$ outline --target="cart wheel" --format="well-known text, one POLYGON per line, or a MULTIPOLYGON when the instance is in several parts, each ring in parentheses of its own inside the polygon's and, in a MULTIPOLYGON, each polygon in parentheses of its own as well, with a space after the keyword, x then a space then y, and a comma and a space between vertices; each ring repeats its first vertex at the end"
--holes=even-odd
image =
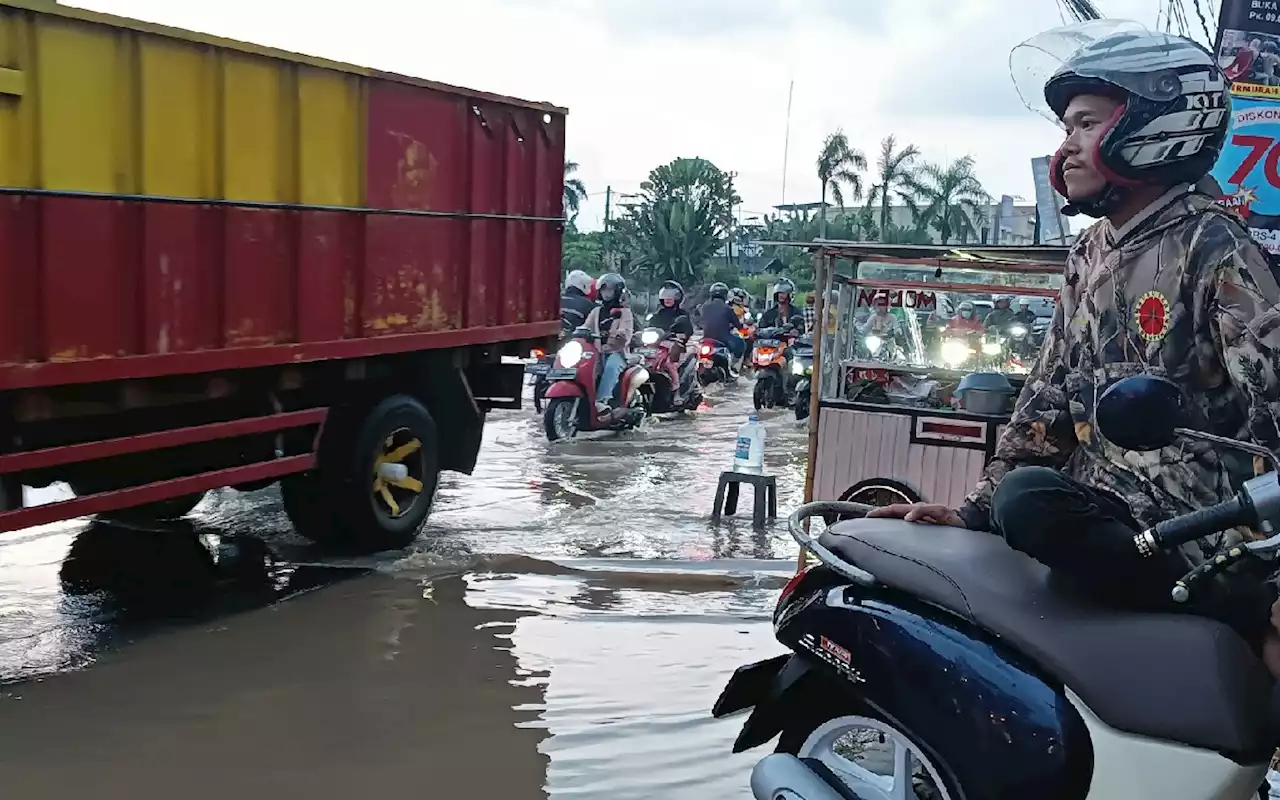
MULTIPOLYGON (((877 506, 885 506, 897 504, 910 504, 922 501, 919 494, 909 486, 897 480, 885 478, 874 478, 859 482, 844 492, 838 499, 843 502, 854 502, 877 506)), ((828 526, 836 522, 854 518, 847 515, 826 514, 824 518, 828 526)))

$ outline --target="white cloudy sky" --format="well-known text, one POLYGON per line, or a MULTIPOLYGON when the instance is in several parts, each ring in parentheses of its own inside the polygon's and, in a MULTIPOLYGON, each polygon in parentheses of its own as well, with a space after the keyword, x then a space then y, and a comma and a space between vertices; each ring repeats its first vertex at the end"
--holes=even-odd
MULTIPOLYGON (((783 151, 788 85, 795 80, 786 199, 792 203, 819 199, 813 164, 824 136, 839 126, 871 158, 887 133, 917 144, 931 161, 974 155, 980 177, 992 194, 1035 195, 1028 161, 1057 147, 1058 130, 1022 107, 1008 74, 1008 54, 1017 43, 1062 21, 1055 0, 372 0, 331 4, 309 0, 70 0, 72 4, 568 107, 568 152, 592 194, 579 222, 598 227, 606 184, 633 193, 651 168, 678 156, 703 156, 738 174, 744 214, 767 212, 782 199, 783 151)), ((1096 0, 1104 15, 1156 25, 1157 0, 1096 0)))

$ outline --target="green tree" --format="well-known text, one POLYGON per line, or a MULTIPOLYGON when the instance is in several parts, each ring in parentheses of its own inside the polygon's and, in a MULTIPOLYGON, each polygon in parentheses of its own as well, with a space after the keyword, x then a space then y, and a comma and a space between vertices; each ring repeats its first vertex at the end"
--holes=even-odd
POLYGON ((563 207, 568 217, 576 215, 587 196, 587 190, 582 180, 574 176, 579 167, 578 162, 566 161, 564 165, 563 207))
POLYGON ((859 150, 852 148, 845 133, 839 129, 826 137, 816 164, 816 170, 822 186, 822 199, 818 237, 827 238, 826 200, 829 194, 843 212, 845 205, 844 187, 849 188, 849 198, 854 201, 862 200, 863 193, 863 181, 860 173, 867 168, 866 158, 859 150))
POLYGON ((639 197, 616 222, 613 232, 622 252, 627 253, 627 271, 653 284, 670 278, 689 285, 697 281, 708 260, 724 242, 732 220, 732 207, 740 202, 733 188, 732 176, 703 158, 678 158, 668 164, 655 168, 641 185, 639 197))
POLYGON ((899 151, 895 135, 889 135, 881 142, 881 151, 876 164, 877 181, 868 193, 868 206, 880 205, 879 229, 882 235, 891 228, 891 199, 896 198, 915 210, 914 198, 918 193, 917 175, 919 168, 917 161, 920 151, 911 143, 899 151))
POLYGON ((984 189, 974 172, 974 160, 968 155, 946 165, 926 164, 919 170, 918 192, 922 208, 920 222, 937 230, 943 244, 948 244, 953 235, 959 237, 961 243, 980 239, 979 228, 992 199, 984 189))
POLYGON ((562 278, 575 269, 579 269, 594 275, 601 269, 603 257, 604 234, 598 231, 584 232, 579 231, 574 220, 570 220, 564 233, 562 255, 562 278))

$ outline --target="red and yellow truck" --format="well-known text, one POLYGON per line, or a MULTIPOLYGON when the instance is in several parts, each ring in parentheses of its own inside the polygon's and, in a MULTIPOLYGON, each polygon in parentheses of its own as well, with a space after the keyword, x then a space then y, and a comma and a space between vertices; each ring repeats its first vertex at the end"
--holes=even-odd
POLYGON ((63 6, 51 0, 0 0, 0 532, 98 513, 148 519, 182 515, 214 487, 258 489, 279 481, 287 511, 300 534, 327 544, 365 549, 403 546, 415 536, 428 514, 440 470, 472 471, 487 409, 520 406, 523 367, 502 360, 547 345, 558 335, 565 113, 562 109, 63 6), (22 488, 57 481, 70 483, 75 499, 22 509, 22 488))

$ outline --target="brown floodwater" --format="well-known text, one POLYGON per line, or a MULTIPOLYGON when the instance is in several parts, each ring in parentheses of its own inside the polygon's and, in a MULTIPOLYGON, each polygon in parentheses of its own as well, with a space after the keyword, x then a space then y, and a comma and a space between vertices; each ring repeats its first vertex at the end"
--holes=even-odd
MULTIPOLYGON (((708 523, 717 477, 730 463, 734 433, 749 412, 749 385, 712 396, 706 409, 690 417, 659 420, 638 431, 549 445, 533 412, 494 414, 476 476, 448 476, 424 535, 409 550, 360 559, 328 560, 292 535, 275 492, 215 494, 174 530, 157 533, 83 522, 47 526, 0 539, 0 769, 6 796, 21 798, 120 797, 268 797, 433 796, 442 792, 481 797, 746 798, 748 771, 759 754, 729 755, 739 721, 712 721, 708 709, 734 667, 781 652, 768 626, 771 605, 794 560, 795 545, 779 525, 753 532, 748 498, 737 519, 708 523), (233 543, 250 536, 267 542, 279 561, 262 577, 207 588, 195 533, 233 543)), ((804 432, 790 415, 768 416, 767 471, 778 475, 781 506, 798 502, 803 477, 804 432)), ((55 487, 31 495, 38 503, 59 496, 55 487)))

